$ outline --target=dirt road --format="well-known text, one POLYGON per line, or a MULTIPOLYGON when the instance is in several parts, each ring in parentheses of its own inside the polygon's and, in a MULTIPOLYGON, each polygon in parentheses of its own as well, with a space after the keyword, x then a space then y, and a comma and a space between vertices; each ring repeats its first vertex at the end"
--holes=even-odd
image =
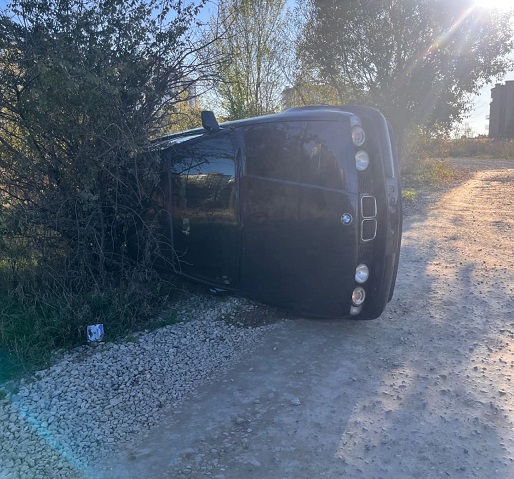
POLYGON ((346 478, 514 478, 514 195, 514 162, 491 161, 455 161, 458 166, 474 171, 467 181, 434 196, 426 211, 406 218, 400 268, 395 296, 380 320, 370 322, 293 320, 280 324, 254 352, 214 383, 203 387, 179 409, 169 413, 169 420, 153 430, 134 445, 105 460, 101 477, 110 478, 293 478, 297 479, 346 478))

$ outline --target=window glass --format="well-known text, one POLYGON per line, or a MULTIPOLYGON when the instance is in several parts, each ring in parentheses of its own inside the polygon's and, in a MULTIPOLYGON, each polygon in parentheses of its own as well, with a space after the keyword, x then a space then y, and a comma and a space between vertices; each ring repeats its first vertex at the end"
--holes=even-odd
POLYGON ((238 280, 239 240, 236 176, 236 151, 231 140, 233 134, 230 130, 211 135, 207 135, 175 145, 166 150, 164 157, 171 169, 171 191, 173 246, 179 260, 181 272, 225 286, 235 286, 238 280))
POLYGON ((199 174, 217 174, 234 176, 234 158, 235 152, 230 137, 227 135, 210 138, 205 138, 199 141, 194 141, 177 145, 169 150, 171 157, 171 165, 172 173, 192 175, 199 174))
POLYGON ((344 173, 342 167, 342 159, 347 141, 342 122, 316 121, 307 122, 292 122, 260 124, 249 127, 245 133, 246 155, 246 174, 251 175, 340 189, 344 188, 344 173))
POLYGON ((170 166, 172 174, 172 187, 173 203, 176 207, 188 209, 190 214, 199 214, 208 210, 212 214, 223 209, 233 209, 236 179, 235 152, 230 136, 228 133, 189 142, 184 142, 167 149, 163 157, 170 160, 170 166))

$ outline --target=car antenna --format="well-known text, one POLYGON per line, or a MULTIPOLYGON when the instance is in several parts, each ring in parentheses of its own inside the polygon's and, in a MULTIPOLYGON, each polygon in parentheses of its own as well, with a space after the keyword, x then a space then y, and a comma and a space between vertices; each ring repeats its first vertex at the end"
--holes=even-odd
POLYGON ((210 131, 214 130, 218 130, 221 128, 220 127, 217 121, 213 112, 208 110, 205 110, 201 112, 202 125, 205 130, 210 131))

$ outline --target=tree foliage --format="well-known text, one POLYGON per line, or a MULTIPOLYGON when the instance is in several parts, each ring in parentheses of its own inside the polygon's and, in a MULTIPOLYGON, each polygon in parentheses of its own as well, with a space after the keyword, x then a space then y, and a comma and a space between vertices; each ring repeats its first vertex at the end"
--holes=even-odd
MULTIPOLYGON (((154 223, 143 221, 143 214, 151 203, 152 186, 159 182, 160 163, 157 159, 141 155, 150 140, 172 116, 170 112, 193 82, 203 79, 206 65, 198 63, 196 54, 199 47, 190 40, 190 28, 204 1, 188 4, 179 0, 103 0, 99 2, 84 0, 13 0, 0 18, 0 220, 4 233, 4 244, 20 244, 21 238, 27 247, 25 261, 46 272, 46 279, 56 278, 58 263, 59 281, 75 290, 92 287, 101 290, 113 284, 134 281, 135 274, 148 275, 143 262, 134 263, 128 253, 129 244, 144 245, 147 253, 158 250, 158 238, 154 223)), ((149 260, 149 255, 140 248, 140 256, 149 260)))
POLYGON ((309 0, 309 15, 299 43, 299 58, 314 71, 320 80, 332 86, 337 92, 341 103, 356 101, 373 105, 384 111, 401 137, 414 127, 440 133, 448 130, 470 110, 470 97, 495 76, 504 74, 510 65, 507 55, 513 48, 511 14, 502 14, 496 11, 478 9, 472 0, 423 0, 414 2, 410 0, 377 0, 372 2, 365 0, 309 0))
POLYGON ((302 39, 302 34, 305 30, 306 23, 310 15, 310 6, 308 1, 297 1, 293 7, 287 11, 287 23, 284 31, 285 35, 283 50, 285 52, 284 71, 287 85, 284 89, 282 95, 284 109, 300 106, 328 104, 336 105, 340 102, 337 90, 324 79, 320 77, 317 67, 311 62, 299 50, 300 44, 298 39, 302 39))
POLYGON ((280 107, 282 90, 284 86, 283 66, 284 62, 284 31, 285 27, 284 14, 285 0, 221 0, 218 11, 211 21, 211 36, 218 39, 212 43, 211 54, 221 59, 216 69, 216 77, 215 90, 226 116, 230 120, 276 112, 280 107))

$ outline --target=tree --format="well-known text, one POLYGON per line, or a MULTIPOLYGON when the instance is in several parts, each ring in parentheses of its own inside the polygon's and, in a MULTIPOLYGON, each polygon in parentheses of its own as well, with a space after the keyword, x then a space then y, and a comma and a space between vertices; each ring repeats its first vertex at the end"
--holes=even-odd
POLYGON ((513 15, 478 9, 472 0, 423 0, 415 2, 408 0, 377 0, 372 2, 365 0, 309 0, 309 18, 302 33, 298 50, 299 58, 316 71, 319 79, 331 85, 338 93, 340 103, 357 102, 369 104, 382 110, 390 120, 402 141, 415 128, 435 133, 448 132, 453 124, 461 120, 471 107, 470 98, 486 83, 494 77, 503 75, 511 65, 506 55, 512 50, 513 27, 509 20, 513 15))
POLYGON ((305 28, 310 12, 309 3, 297 1, 293 8, 289 9, 287 13, 288 20, 284 30, 285 38, 283 49, 285 56, 283 70, 287 84, 282 93, 282 103, 285 109, 298 106, 329 104, 334 105, 339 103, 338 91, 331 85, 320 77, 317 67, 303 56, 298 48, 298 41, 305 28))
POLYGON ((219 39, 213 42, 210 54, 219 57, 221 61, 216 70, 217 80, 214 87, 226 116, 230 120, 276 112, 280 108, 281 92, 285 85, 283 72, 284 36, 284 14, 285 0, 221 0, 217 14, 211 20, 211 37, 219 39))
POLYGON ((197 53, 201 46, 190 41, 193 22, 205 0, 187 4, 179 0, 105 0, 98 2, 83 0, 13 0, 0 17, 0 218, 4 231, 21 235, 30 243, 34 263, 40 265, 52 259, 58 260, 66 279, 59 279, 76 290, 94 287, 100 290, 121 281, 131 281, 141 266, 132 262, 126 248, 131 241, 157 250, 158 244, 156 221, 143 224, 143 215, 151 204, 152 189, 159 181, 160 166, 158 158, 141 154, 167 121, 173 121, 172 108, 183 99, 183 92, 206 76, 207 65, 199 63, 197 53))
POLYGON ((285 108, 310 105, 334 105, 339 103, 339 98, 338 91, 331 85, 320 80, 316 73, 311 71, 299 61, 295 66, 291 68, 289 76, 292 86, 285 88, 282 93, 282 101, 285 108))

